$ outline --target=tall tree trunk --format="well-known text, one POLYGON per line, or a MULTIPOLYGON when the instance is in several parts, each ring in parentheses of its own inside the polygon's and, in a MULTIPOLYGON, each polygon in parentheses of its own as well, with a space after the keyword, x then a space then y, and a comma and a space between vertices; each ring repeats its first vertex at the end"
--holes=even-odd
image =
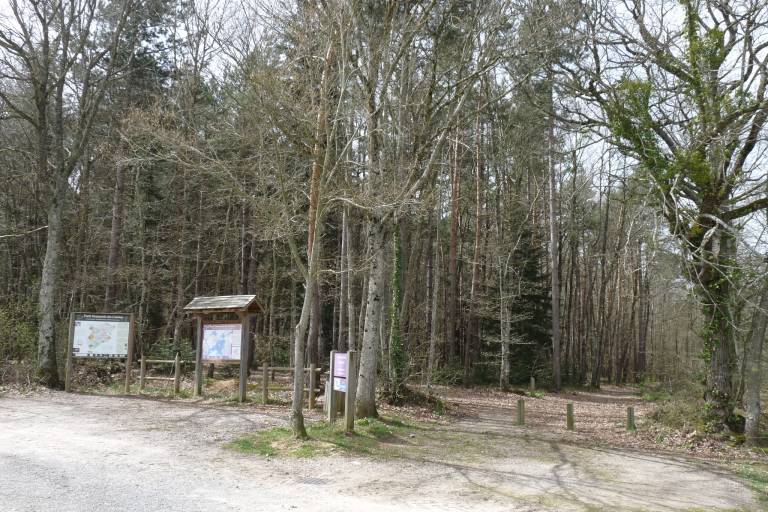
MULTIPOLYGON (((311 291, 311 282, 306 286, 300 319, 294 330, 293 353, 294 364, 293 381, 293 393, 291 409, 291 423, 294 436, 301 439, 306 439, 308 436, 305 428, 302 407, 303 409, 304 367, 304 342, 309 324, 310 312, 312 308, 313 295, 311 291)), ((309 281, 313 278, 310 276, 309 281)))
POLYGON ((390 320, 388 356, 390 389, 391 394, 390 398, 392 402, 396 402, 403 395, 405 383, 406 356, 401 325, 401 309, 403 301, 403 273, 402 246, 399 226, 395 225, 393 232, 393 264, 391 280, 392 298, 390 306, 390 320))
POLYGON ((338 339, 336 343, 336 349, 342 351, 349 345, 348 340, 348 335, 345 344, 345 334, 347 327, 347 319, 348 309, 347 307, 349 279, 349 269, 347 265, 348 238, 348 227, 347 208, 345 207, 342 212, 341 241, 339 260, 340 285, 338 315, 338 339))
POLYGON ((179 350, 181 341, 183 322, 183 309, 185 294, 185 255, 186 247, 185 240, 187 229, 187 202, 188 196, 186 172, 183 172, 183 189, 180 208, 181 225, 180 228, 177 263, 176 293, 174 311, 173 346, 174 351, 179 350))
POLYGON ((638 285, 639 299, 638 322, 638 338, 636 362, 635 366, 636 370, 636 376, 635 378, 638 382, 644 378, 646 370, 646 348, 648 327, 649 307, 649 282, 646 269, 647 263, 643 258, 642 241, 638 239, 638 285))
POLYGON ((275 334, 276 316, 277 308, 276 304, 277 300, 277 277, 278 271, 277 267, 276 250, 275 244, 273 242, 272 253, 272 277, 270 293, 269 306, 268 337, 267 341, 268 353, 267 359, 271 367, 274 361, 273 356, 274 352, 273 348, 275 341, 275 334))
MULTIPOLYGON (((557 188, 554 163, 553 159, 554 119, 550 119, 548 130, 548 146, 549 202, 550 250, 551 278, 552 350, 552 361, 553 383, 555 391, 559 391, 561 387, 560 346, 560 290, 559 247, 559 223, 557 215, 557 188)), ((552 92, 550 90, 550 102, 552 92)))
POLYGON ((106 286, 104 306, 104 311, 110 311, 115 306, 116 289, 115 280, 119 265, 120 251, 120 241, 122 234, 123 208, 123 201, 125 169, 122 164, 118 164, 116 171, 115 185, 112 204, 112 217, 106 277, 106 286))
POLYGON ((501 351, 500 380, 500 388, 505 391, 509 388, 510 370, 509 352, 511 328, 511 312, 508 306, 508 300, 507 293, 504 283, 507 273, 505 265, 500 265, 499 272, 500 317, 501 351))
POLYGON ((58 270, 60 258, 60 246, 62 227, 62 212, 66 195, 67 181, 67 176, 57 175, 55 179, 54 189, 50 202, 48 213, 48 225, 45 257, 43 265, 38 301, 39 321, 38 350, 38 377, 41 383, 48 387, 57 387, 59 383, 56 348, 55 327, 55 300, 58 287, 58 270))
POLYGON ((463 382, 465 386, 469 386, 472 380, 471 369, 471 359, 473 346, 479 347, 480 343, 479 336, 478 300, 480 281, 481 252, 483 209, 483 186, 484 164, 482 156, 482 139, 481 124, 478 116, 476 120, 475 135, 475 173, 476 197, 474 249, 473 253, 471 283, 470 288, 470 314, 468 332, 465 338, 464 353, 464 371, 463 382))
POLYGON ((377 416, 376 402, 377 360, 381 319, 381 305, 386 287, 385 279, 386 265, 385 225, 380 219, 372 218, 369 225, 367 238, 371 256, 371 266, 367 294, 365 324, 362 343, 357 394, 357 409, 356 416, 360 418, 377 416))
POLYGON ((696 266, 696 271, 699 277, 699 290, 703 303, 705 326, 703 331, 705 360, 709 363, 707 382, 706 399, 711 422, 715 425, 732 428, 730 421, 734 405, 733 377, 735 362, 735 352, 732 301, 733 293, 730 274, 736 252, 735 241, 726 228, 714 227, 716 231, 708 243, 701 261, 696 266))
POLYGON ((426 389, 428 395, 431 394, 431 387, 435 361, 438 330, 438 310, 441 274, 440 247, 440 225, 439 204, 438 206, 438 214, 436 217, 436 237, 434 249, 434 255, 432 259, 432 281, 433 285, 432 292, 431 319, 428 357, 427 366, 426 389))
POLYGON ((605 212, 601 234, 600 269, 600 285, 598 298, 599 318, 599 324, 597 327, 599 331, 593 355, 593 360, 591 382, 591 386, 595 388, 599 388, 601 383, 602 371, 603 353, 606 340, 608 309, 606 301, 606 293, 608 277, 607 274, 607 243, 610 203, 611 186, 609 177, 605 203, 605 212))
POLYGON ((759 303, 753 314, 751 332, 744 355, 745 375, 745 395, 744 399, 746 411, 745 433, 748 443, 755 446, 759 445, 762 440, 760 427, 761 405, 760 395, 762 386, 762 362, 763 346, 766 335, 766 331, 768 324, 768 279, 766 279, 761 292, 759 303))
POLYGON ((451 225, 450 230, 448 271, 449 285, 445 317, 446 323, 446 355, 449 362, 453 361, 456 351, 457 291, 458 287, 457 264, 457 253, 459 218, 460 190, 460 179, 458 159, 458 137, 454 147, 453 163, 451 171, 451 225))
POLYGON ((353 276, 351 273, 354 267, 350 233, 349 219, 347 219, 347 224, 345 227, 345 237, 347 241, 345 249, 346 250, 347 280, 347 300, 348 314, 347 318, 348 322, 347 332, 348 338, 347 350, 357 350, 357 320, 355 308, 355 300, 353 286, 353 276))

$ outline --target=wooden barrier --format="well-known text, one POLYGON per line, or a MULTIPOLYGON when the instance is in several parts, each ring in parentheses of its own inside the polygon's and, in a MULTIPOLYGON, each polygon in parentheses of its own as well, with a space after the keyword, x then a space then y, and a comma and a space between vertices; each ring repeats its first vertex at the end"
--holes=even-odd
POLYGON ((356 397, 357 381, 359 369, 359 353, 354 350, 348 351, 347 391, 344 395, 344 415, 345 433, 352 433, 354 430, 354 423, 356 412, 356 397))
POLYGON ((633 432, 636 431, 636 426, 634 416, 634 408, 630 406, 631 407, 627 407, 627 412, 626 427, 627 431, 633 432))
POLYGON ((567 430, 574 431, 574 408, 573 403, 568 403, 566 411, 566 424, 567 430))
POLYGON ((146 381, 148 380, 163 381, 172 381, 174 384, 174 394, 180 394, 181 372, 181 364, 190 361, 182 361, 178 352, 173 360, 151 359, 147 359, 145 355, 142 355, 140 363, 140 392, 144 392, 146 381), (173 364, 174 368, 174 377, 156 377, 148 376, 147 371, 147 364, 173 364))
POLYGON ((269 376, 269 368, 265 363, 262 367, 262 403, 266 405, 269 399, 269 388, 268 384, 269 376))
MULTIPOLYGON (((280 372, 289 373, 292 375, 294 371, 294 367, 270 367, 265 364, 261 368, 262 378, 261 376, 262 399, 262 404, 267 404, 269 400, 269 391, 291 391, 293 386, 270 386, 269 384, 271 371, 274 381, 274 372, 280 372)), ((308 383, 309 387, 304 387, 303 391, 308 394, 308 404, 309 408, 314 408, 316 404, 316 396, 323 391, 319 386, 319 382, 318 373, 322 373, 322 368, 318 368, 313 364, 308 368, 304 368, 304 372, 309 374, 308 383)))
POLYGON ((309 409, 315 409, 315 391, 317 376, 316 366, 312 363, 310 366, 309 378, 308 395, 308 405, 309 409))
POLYGON ((524 420, 525 412, 525 402, 522 398, 517 400, 517 425, 522 427, 525 423, 525 418, 524 420))

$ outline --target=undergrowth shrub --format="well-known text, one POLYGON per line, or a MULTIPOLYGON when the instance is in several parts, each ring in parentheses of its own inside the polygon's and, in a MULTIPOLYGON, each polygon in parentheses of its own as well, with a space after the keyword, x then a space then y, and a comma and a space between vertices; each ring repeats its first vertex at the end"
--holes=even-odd
POLYGON ((643 399, 647 401, 655 402, 656 406, 649 416, 652 420, 668 427, 685 431, 691 430, 706 431, 706 411, 704 397, 704 391, 701 385, 690 381, 681 380, 677 381, 659 382, 648 381, 641 383, 639 391, 643 399))
POLYGON ((10 361, 32 361, 36 360, 37 340, 37 326, 36 311, 34 305, 28 302, 17 302, 10 300, 0 302, 0 363, 10 361))

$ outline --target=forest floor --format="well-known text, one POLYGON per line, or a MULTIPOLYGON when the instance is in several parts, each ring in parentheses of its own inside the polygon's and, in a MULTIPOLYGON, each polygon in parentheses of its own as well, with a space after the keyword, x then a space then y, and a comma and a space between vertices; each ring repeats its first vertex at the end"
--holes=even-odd
MULTIPOLYGON (((237 452, 230 447, 241 439, 289 424, 286 406, 250 404, 241 406, 188 399, 163 399, 41 392, 25 395, 9 392, 0 397, 0 509, 10 512, 155 511, 277 511, 281 510, 346 511, 438 510, 442 511, 693 510, 768 511, 768 503, 715 450, 686 453, 687 446, 664 446, 644 426, 644 416, 652 405, 642 403, 628 390, 609 388, 600 391, 526 397, 526 427, 514 426, 514 405, 519 395, 494 391, 437 388, 449 407, 449 414, 436 417, 421 409, 382 407, 382 414, 406 419, 391 422, 398 427, 378 439, 376 449, 364 454, 335 448, 301 452, 311 457, 237 452), (626 405, 635 405, 639 429, 637 435, 623 431, 626 405), (565 431, 565 405, 575 403, 576 431, 565 431)), ((310 423, 321 426, 319 410, 306 414, 310 423)), ((741 464, 761 464, 737 452, 741 464)))

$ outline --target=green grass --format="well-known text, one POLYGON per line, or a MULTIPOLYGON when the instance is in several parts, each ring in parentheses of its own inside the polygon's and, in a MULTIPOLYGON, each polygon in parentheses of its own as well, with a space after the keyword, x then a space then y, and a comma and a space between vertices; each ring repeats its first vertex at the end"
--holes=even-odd
POLYGON ((246 454, 258 454, 264 456, 273 456, 277 454, 278 450, 272 446, 275 441, 287 439, 291 436, 291 431, 284 427, 279 427, 268 430, 261 431, 258 435, 242 437, 228 444, 227 447, 235 451, 246 454))
POLYGON ((344 431, 341 422, 332 425, 324 421, 313 423, 307 427, 308 440, 295 439, 290 429, 282 427, 259 431, 230 442, 227 447, 241 453, 269 456, 278 456, 304 458, 326 455, 337 452, 378 456, 389 456, 395 454, 401 449, 413 447, 413 436, 429 432, 429 424, 392 417, 382 417, 377 419, 361 419, 356 421, 354 433, 348 434, 344 431))
POLYGON ((638 393, 642 399, 642 400, 652 402, 663 402, 668 401, 672 398, 672 394, 659 382, 653 382, 647 381, 642 383, 639 387, 638 393))
POLYGON ((661 390, 652 390, 650 391, 646 391, 641 394, 641 398, 645 401, 655 402, 662 401, 667 401, 672 397, 668 392, 661 390))
POLYGON ((768 464, 763 463, 741 464, 736 474, 744 481, 748 487, 756 493, 760 502, 768 504, 768 464))

